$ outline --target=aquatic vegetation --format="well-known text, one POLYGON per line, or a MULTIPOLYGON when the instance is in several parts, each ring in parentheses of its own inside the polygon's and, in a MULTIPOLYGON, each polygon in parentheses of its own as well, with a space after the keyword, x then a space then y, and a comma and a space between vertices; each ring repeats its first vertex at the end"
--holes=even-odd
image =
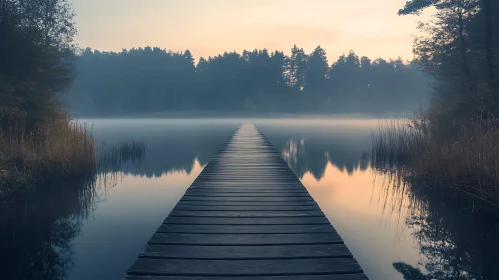
POLYGON ((395 172, 406 180, 415 182, 419 185, 437 191, 442 194, 458 199, 462 198, 471 199, 472 203, 471 207, 485 207, 495 209, 499 204, 499 121, 492 118, 487 119, 477 118, 462 123, 457 127, 451 130, 443 129, 441 125, 436 125, 424 118, 418 118, 414 120, 403 120, 391 121, 381 125, 378 133, 372 135, 372 148, 367 154, 373 167, 384 172, 395 172))
POLYGON ((12 126, 8 129, 0 129, 0 196, 20 191, 27 187, 48 181, 82 177, 94 175, 96 163, 94 148, 95 144, 89 127, 81 123, 63 120, 40 126, 27 132, 23 127, 12 126))
POLYGON ((492 215, 486 215, 482 212, 476 211, 469 211, 466 204, 469 200, 453 197, 436 195, 432 188, 418 187, 417 183, 404 180, 404 173, 397 169, 387 172, 381 169, 374 169, 373 171, 381 181, 374 185, 380 188, 380 197, 385 209, 393 214, 397 215, 404 225, 399 230, 409 229, 412 236, 415 248, 419 248, 420 258, 417 264, 411 264, 400 261, 392 264, 393 268, 402 274, 404 280, 454 279, 497 279, 498 273, 496 268, 499 264, 499 257, 497 249, 499 245, 499 230, 497 226, 498 218, 492 215))
POLYGON ((143 161, 145 157, 145 144, 141 141, 133 141, 129 142, 124 142, 116 145, 112 145, 107 147, 101 147, 97 149, 98 159, 98 164, 97 169, 99 174, 103 173, 116 172, 120 171, 123 163, 129 162, 133 165, 139 163, 143 161))

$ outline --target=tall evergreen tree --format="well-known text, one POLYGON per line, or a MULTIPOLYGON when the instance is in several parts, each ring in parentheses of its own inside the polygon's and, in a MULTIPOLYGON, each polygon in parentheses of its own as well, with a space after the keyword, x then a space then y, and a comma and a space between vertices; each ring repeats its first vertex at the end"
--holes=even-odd
POLYGON ((305 85, 305 89, 313 92, 317 92, 322 91, 325 89, 329 67, 325 50, 319 46, 309 55, 307 62, 307 67, 305 85))
POLYGON ((305 85, 306 76, 307 68, 307 56, 302 48, 298 48, 295 44, 291 50, 291 56, 288 61, 288 69, 287 73, 288 79, 288 84, 293 88, 297 90, 303 90, 305 85))

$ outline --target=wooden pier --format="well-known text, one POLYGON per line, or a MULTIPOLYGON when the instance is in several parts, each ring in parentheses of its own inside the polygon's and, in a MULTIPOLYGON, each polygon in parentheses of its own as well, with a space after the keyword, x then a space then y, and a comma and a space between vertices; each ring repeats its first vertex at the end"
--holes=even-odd
POLYGON ((223 145, 192 184, 129 269, 124 279, 131 280, 210 280, 216 279, 273 280, 367 280, 365 274, 324 214, 299 180, 266 138, 251 124, 243 124, 231 139, 223 145))

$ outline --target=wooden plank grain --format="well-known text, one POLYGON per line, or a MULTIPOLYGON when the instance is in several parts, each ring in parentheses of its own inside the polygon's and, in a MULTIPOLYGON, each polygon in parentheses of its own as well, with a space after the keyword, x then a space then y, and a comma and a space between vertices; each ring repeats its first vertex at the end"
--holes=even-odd
POLYGON ((192 196, 199 197, 310 197, 309 193, 303 192, 287 192, 283 191, 277 192, 278 191, 270 192, 219 192, 205 191, 199 192, 201 191, 190 191, 185 193, 184 197, 194 197, 192 196))
MULTIPOLYGON (((254 277, 250 276, 237 277, 223 277, 222 280, 368 280, 367 276, 364 274, 332 274, 328 275, 297 275, 275 276, 258 276, 254 277)), ((218 276, 155 276, 133 275, 129 275, 122 278, 125 280, 219 280, 222 279, 218 276)))
POLYGON ((344 244, 298 245, 288 246, 290 245, 264 246, 205 246, 191 245, 187 246, 183 245, 156 245, 148 244, 139 256, 142 258, 162 258, 185 259, 276 259, 299 258, 351 258, 352 254, 344 244))
POLYGON ((143 274, 182 276, 262 276, 285 275, 328 274, 337 274, 360 273, 364 272, 355 260, 351 258, 329 258, 307 259, 282 259, 260 260, 202 260, 168 259, 157 259, 139 258, 129 269, 128 274, 145 275, 143 274))
POLYGON ((290 217, 268 218, 233 218, 211 217, 167 217, 163 223, 182 224, 201 224, 224 225, 222 224, 231 225, 279 225, 283 224, 298 225, 308 225, 325 224, 329 224, 328 218, 322 217, 290 217))
POLYGON ((242 245, 246 246, 257 245, 282 245, 305 244, 339 244, 344 243, 337 233, 328 233, 288 234, 200 234, 178 233, 160 233, 156 232, 149 241, 149 244, 164 244, 205 245, 209 246, 218 245, 242 245))
POLYGON ((278 233, 282 234, 297 233, 332 233, 336 232, 331 224, 305 225, 257 225, 259 226, 249 225, 193 225, 173 224, 170 223, 166 224, 162 224, 157 231, 161 233, 215 233, 224 234, 228 233, 233 234, 238 234, 242 233, 251 234, 274 234, 278 233))
POLYGON ((236 188, 232 187, 232 188, 211 187, 207 188, 208 187, 190 187, 184 194, 203 194, 208 192, 213 193, 304 193, 308 194, 308 191, 305 189, 300 187, 282 188, 267 188, 263 187, 259 188, 236 188))
POLYGON ((285 205, 281 206, 277 205, 262 205, 250 206, 232 205, 226 206, 222 205, 218 206, 212 205, 208 206, 200 205, 185 205, 181 204, 174 207, 173 211, 320 211, 320 208, 316 205, 285 205))
POLYGON ((249 202, 264 202, 268 201, 275 202, 284 202, 288 201, 292 202, 297 201, 313 201, 312 197, 308 196, 300 197, 209 197, 189 196, 183 196, 180 201, 226 201, 249 202))
POLYGON ((267 217, 324 217, 324 213, 321 211, 305 211, 301 210, 295 211, 262 211, 258 210, 238 211, 197 211, 179 210, 175 210, 170 213, 170 217, 242 217, 250 218, 267 217))

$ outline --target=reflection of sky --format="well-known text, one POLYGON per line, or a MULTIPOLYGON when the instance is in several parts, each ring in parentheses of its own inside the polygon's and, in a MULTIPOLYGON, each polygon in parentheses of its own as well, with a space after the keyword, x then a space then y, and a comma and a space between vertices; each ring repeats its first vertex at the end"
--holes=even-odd
MULTIPOLYGON (((392 268, 392 263, 403 261, 416 267, 420 257, 418 248, 415 248, 411 230, 407 229, 404 223, 404 213, 401 213, 401 218, 399 222, 399 215, 391 212, 391 206, 395 199, 391 195, 385 196, 379 183, 382 178, 376 178, 376 186, 372 186, 375 178, 371 170, 361 170, 360 166, 356 167, 350 175, 346 170, 342 170, 328 162, 325 168, 324 176, 318 181, 311 172, 306 172, 301 180, 343 239, 363 268, 368 276, 372 279, 401 279, 401 275, 392 268), (384 209, 385 201, 388 209, 384 209)), ((405 198, 403 203, 406 207, 409 202, 405 198)))

